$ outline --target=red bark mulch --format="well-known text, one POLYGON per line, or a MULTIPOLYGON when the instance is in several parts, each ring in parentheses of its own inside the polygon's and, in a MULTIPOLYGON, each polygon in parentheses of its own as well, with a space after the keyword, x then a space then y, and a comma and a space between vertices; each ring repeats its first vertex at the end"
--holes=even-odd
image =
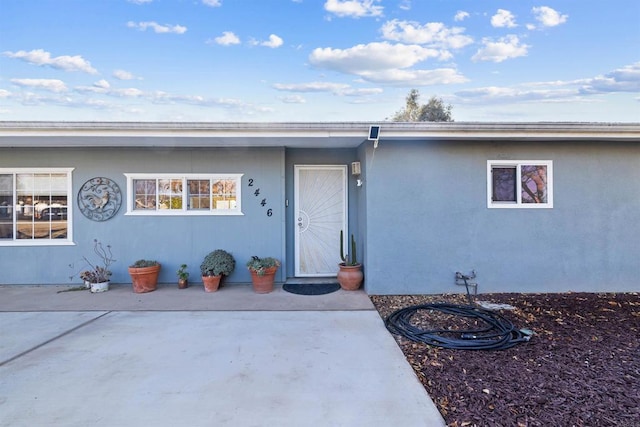
MULTIPOLYGON (((512 322, 517 329, 527 328, 535 332, 529 342, 520 343, 507 350, 464 350, 446 349, 415 342, 394 334, 398 345, 450 427, 475 426, 597 426, 640 427, 640 295, 636 293, 602 294, 587 293, 563 294, 480 294, 475 299, 512 305, 514 310, 499 310, 500 314, 512 322)), ((435 302, 467 304, 466 296, 456 295, 434 296, 370 296, 383 319, 400 308, 435 302)), ((452 319, 425 311, 415 315, 414 324, 451 323, 443 327, 464 329, 463 321, 452 319)))

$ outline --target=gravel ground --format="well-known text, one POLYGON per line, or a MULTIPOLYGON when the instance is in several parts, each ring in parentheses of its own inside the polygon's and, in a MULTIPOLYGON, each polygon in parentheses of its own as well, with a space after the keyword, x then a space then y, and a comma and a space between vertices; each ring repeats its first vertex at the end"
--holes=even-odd
MULTIPOLYGON (((610 426, 625 427, 640 426, 640 295, 636 293, 606 294, 584 293, 564 294, 485 294, 476 296, 476 300, 511 305, 514 309, 501 309, 497 311, 518 329, 530 329, 534 334, 529 341, 515 344, 512 348, 501 350, 469 350, 447 349, 413 341, 398 335, 394 335, 399 346, 450 427, 470 426, 610 426)), ((401 308, 438 302, 466 305, 468 301, 465 295, 404 296, 371 296, 372 301, 383 319, 401 308)), ((468 329, 475 321, 428 310, 417 310, 410 323, 422 329, 468 329)))

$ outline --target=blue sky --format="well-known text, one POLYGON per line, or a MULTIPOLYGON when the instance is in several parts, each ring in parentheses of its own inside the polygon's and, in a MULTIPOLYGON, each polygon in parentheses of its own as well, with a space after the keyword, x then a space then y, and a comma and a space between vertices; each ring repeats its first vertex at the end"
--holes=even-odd
POLYGON ((640 122, 640 1, 636 0, 307 0, 0 0, 0 120, 129 121, 243 121, 253 122, 334 121, 382 121, 404 106, 406 94, 413 88, 420 90, 422 103, 434 94, 452 105, 455 121, 557 121, 640 122))

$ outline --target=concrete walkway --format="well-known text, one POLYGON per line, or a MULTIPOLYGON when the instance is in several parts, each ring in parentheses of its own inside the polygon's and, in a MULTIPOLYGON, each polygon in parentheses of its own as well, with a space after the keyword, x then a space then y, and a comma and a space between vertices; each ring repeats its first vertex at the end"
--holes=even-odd
POLYGON ((133 294, 128 286, 113 286, 111 291, 99 295, 83 291, 57 293, 64 287, 0 286, 0 426, 297 426, 442 426, 446 425, 364 292, 337 292, 323 296, 292 295, 279 288, 269 295, 255 295, 249 287, 235 285, 207 295, 200 286, 181 291, 170 285, 148 294, 133 294))

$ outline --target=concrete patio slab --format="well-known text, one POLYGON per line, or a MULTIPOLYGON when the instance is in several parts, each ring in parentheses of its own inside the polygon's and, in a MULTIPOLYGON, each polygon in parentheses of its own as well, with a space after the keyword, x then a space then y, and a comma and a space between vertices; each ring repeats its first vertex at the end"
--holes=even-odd
POLYGON ((375 310, 355 311, 121 311, 106 313, 65 313, 68 317, 51 318, 55 313, 3 313, 3 318, 16 336, 10 339, 14 342, 25 341, 21 348, 33 346, 34 337, 50 341, 0 366, 0 426, 232 426, 443 426, 443 420, 375 310), (61 324, 49 333, 34 332, 51 321, 61 324), (98 317, 80 327, 75 326, 92 316, 98 317), (66 326, 72 328, 68 333, 58 334, 66 326))
POLYGON ((17 316, 11 313, 0 312, 0 365, 5 362, 27 351, 50 341, 94 319, 107 312, 52 312, 46 313, 30 312, 17 316))

